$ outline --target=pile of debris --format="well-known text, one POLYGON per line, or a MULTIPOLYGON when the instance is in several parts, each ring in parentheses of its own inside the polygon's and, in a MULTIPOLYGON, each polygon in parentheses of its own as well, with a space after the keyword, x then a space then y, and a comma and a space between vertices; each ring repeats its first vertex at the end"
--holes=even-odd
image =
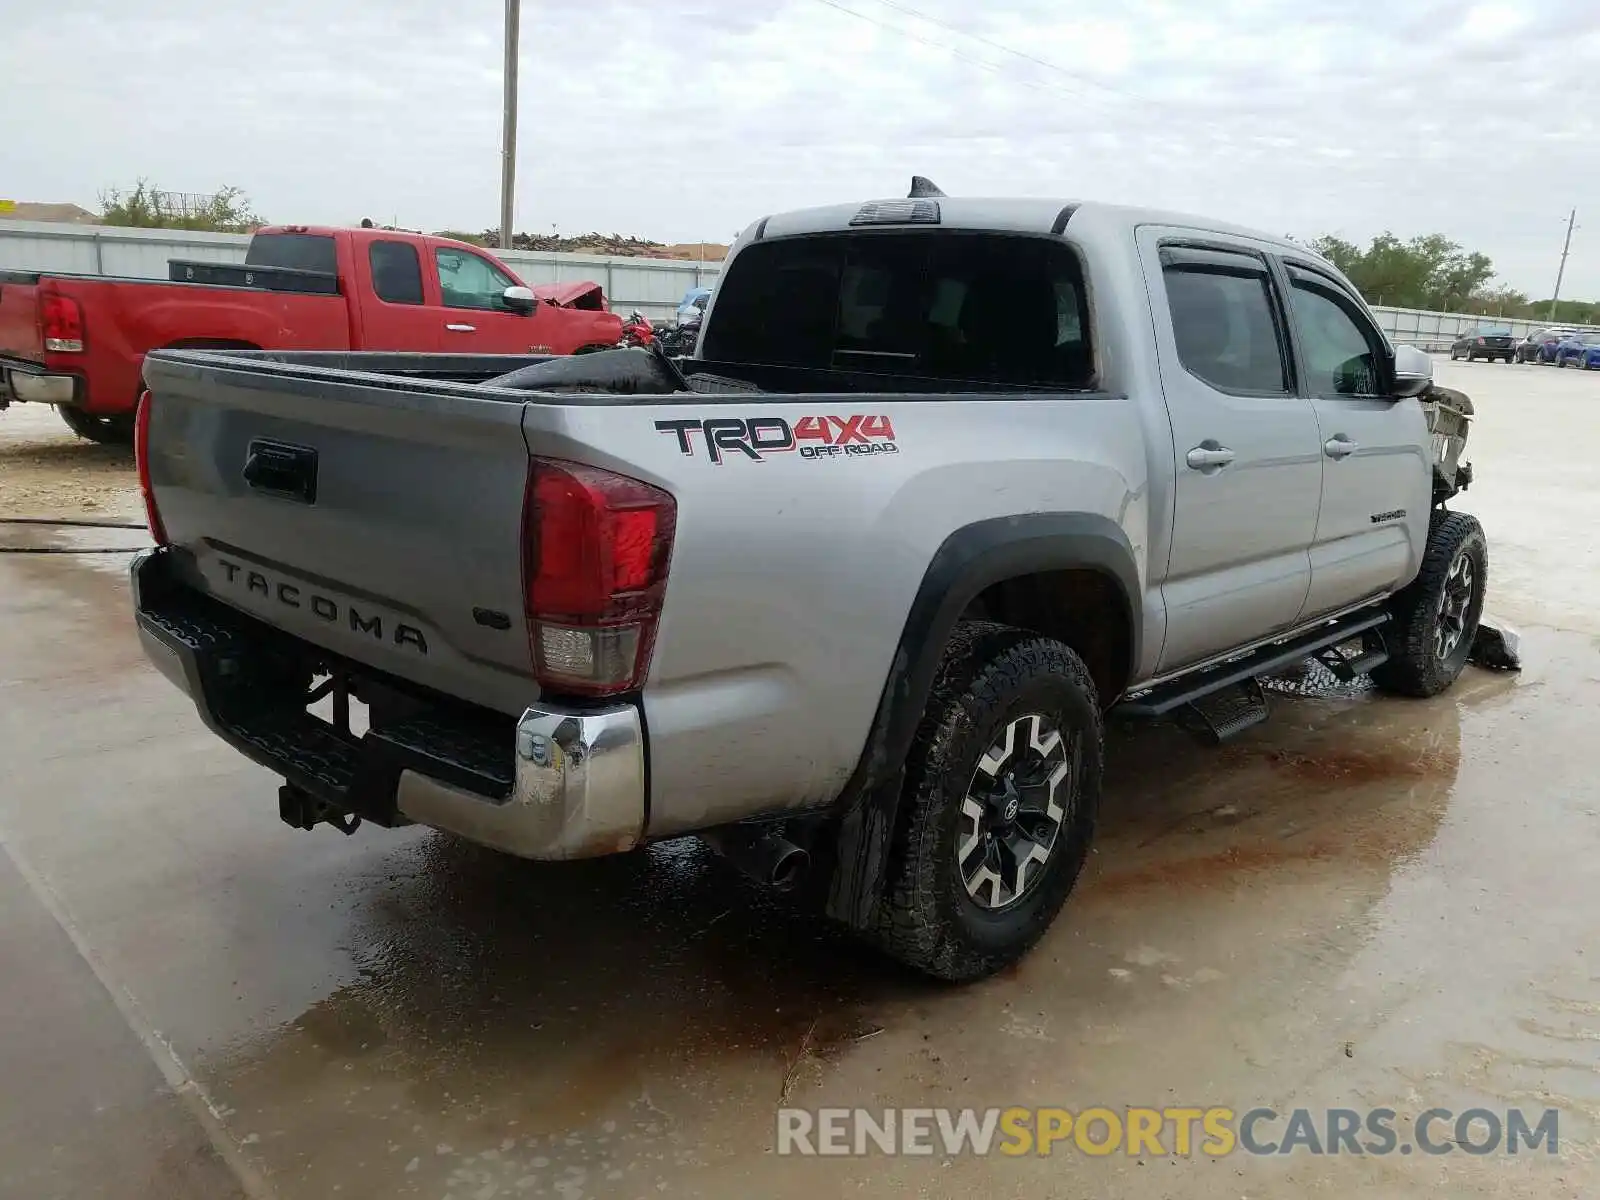
MULTIPOLYGON (((635 237, 594 233, 572 236, 519 233, 513 234, 513 248, 517 250, 603 255, 607 256, 720 261, 726 257, 728 246, 714 243, 669 245, 635 237)), ((488 248, 499 249, 499 235, 497 230, 487 230, 469 239, 488 248)))

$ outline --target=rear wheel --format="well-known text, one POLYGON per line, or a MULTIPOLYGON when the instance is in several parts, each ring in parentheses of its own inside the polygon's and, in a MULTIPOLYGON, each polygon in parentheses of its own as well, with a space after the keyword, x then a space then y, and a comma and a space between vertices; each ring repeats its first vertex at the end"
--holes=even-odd
POLYGON ((132 414, 118 414, 106 416, 87 413, 75 406, 59 405, 57 410, 68 427, 79 436, 101 444, 128 444, 132 442, 134 422, 132 414))
POLYGON ((1102 764, 1102 724, 1096 689, 1079 655, 1060 642, 1008 626, 984 622, 962 622, 950 640, 913 745, 889 869, 889 883, 875 934, 881 945, 901 961, 942 979, 957 981, 981 978, 1021 958, 1051 923, 1083 869, 1097 814, 1102 764))
POLYGON ((1391 660, 1371 672, 1373 681, 1388 692, 1415 697, 1432 697, 1452 686, 1468 660, 1482 613, 1487 583, 1487 543, 1480 525, 1474 517, 1461 513, 1442 513, 1434 519, 1419 576, 1390 601, 1391 623, 1384 635, 1391 660))

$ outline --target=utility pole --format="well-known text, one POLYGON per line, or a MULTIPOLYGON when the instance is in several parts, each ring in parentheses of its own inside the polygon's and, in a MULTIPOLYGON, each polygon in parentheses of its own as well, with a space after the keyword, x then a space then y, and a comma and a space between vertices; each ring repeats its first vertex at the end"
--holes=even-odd
POLYGON ((1553 296, 1547 318, 1549 322, 1554 322, 1564 273, 1565 264, 1568 257, 1572 235, 1575 227, 1575 218, 1576 212, 1575 207, 1570 214, 1553 296))
POLYGON ((505 0, 503 130, 500 235, 500 250, 512 249, 516 154, 516 134, 518 99, 518 54, 520 11, 520 0, 505 0))

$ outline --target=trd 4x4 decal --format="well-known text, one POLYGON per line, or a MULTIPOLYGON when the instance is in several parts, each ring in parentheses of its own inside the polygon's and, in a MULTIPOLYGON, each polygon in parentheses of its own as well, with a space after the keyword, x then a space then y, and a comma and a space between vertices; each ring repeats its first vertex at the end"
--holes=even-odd
POLYGON ((769 455, 796 452, 804 459, 856 457, 898 452, 892 423, 886 415, 853 414, 845 416, 805 416, 792 426, 785 418, 770 416, 746 418, 725 417, 655 421, 657 431, 674 435, 682 454, 693 457, 697 443, 702 441, 711 463, 720 464, 728 456, 764 461, 769 455))

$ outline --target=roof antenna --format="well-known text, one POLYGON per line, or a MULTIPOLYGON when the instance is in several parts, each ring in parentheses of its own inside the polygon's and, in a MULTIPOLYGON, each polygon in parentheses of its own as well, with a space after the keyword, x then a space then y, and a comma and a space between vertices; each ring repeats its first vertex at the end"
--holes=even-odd
POLYGON ((917 199, 922 198, 943 197, 947 195, 928 178, 918 175, 913 175, 911 186, 908 198, 917 199))

